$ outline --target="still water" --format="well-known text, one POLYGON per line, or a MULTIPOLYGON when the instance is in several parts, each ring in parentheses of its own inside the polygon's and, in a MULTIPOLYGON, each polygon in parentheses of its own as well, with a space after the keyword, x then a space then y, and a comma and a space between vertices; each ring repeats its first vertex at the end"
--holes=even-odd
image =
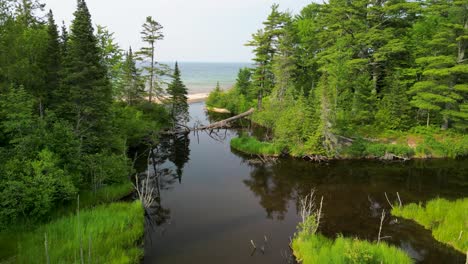
MULTIPOLYGON (((468 165, 467 161, 442 160, 387 163, 372 161, 341 161, 319 164, 293 159, 284 159, 275 164, 266 165, 249 161, 249 157, 230 149, 229 139, 239 133, 235 130, 227 130, 211 136, 206 133, 192 134, 187 138, 173 139, 155 149, 160 155, 152 163, 158 166, 148 166, 150 172, 155 169, 166 175, 161 177, 159 190, 161 198, 146 219, 145 252, 143 263, 287 263, 291 253, 288 244, 300 219, 298 213, 298 200, 315 188, 317 196, 324 196, 323 214, 324 218, 319 231, 329 237, 334 237, 338 234, 370 240, 377 240, 381 210, 389 211, 389 206, 385 199, 385 191, 391 200, 396 200, 396 191, 400 194, 403 203, 423 201, 440 196, 452 199, 468 196, 468 165), (265 253, 258 250, 252 254, 251 239, 259 248, 265 246, 265 253)), ((382 230, 383 236, 389 236, 387 242, 402 248, 419 263, 464 263, 465 256, 434 240, 429 232, 411 221, 387 217, 382 230)), ((201 102, 190 106, 192 122, 210 123, 201 102)))

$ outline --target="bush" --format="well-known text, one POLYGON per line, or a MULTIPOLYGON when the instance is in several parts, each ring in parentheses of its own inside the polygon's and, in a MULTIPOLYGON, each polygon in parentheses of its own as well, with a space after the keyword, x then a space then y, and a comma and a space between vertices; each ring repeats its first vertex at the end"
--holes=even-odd
POLYGON ((371 142, 361 139, 356 139, 351 146, 344 149, 343 153, 344 155, 356 158, 369 157, 376 157, 374 158, 384 157, 386 153, 393 154, 400 157, 406 157, 408 158, 414 155, 414 150, 408 146, 399 144, 391 144, 377 143, 371 142))
POLYGON ((131 165, 130 159, 123 154, 119 155, 107 152, 97 153, 98 154, 87 155, 85 158, 85 172, 87 176, 88 180, 87 180, 95 190, 105 185, 109 185, 117 183, 122 183, 126 181, 129 181, 129 177, 134 171, 131 165))
POLYGON ((425 208, 420 204, 409 204, 403 207, 395 207, 391 210, 393 215, 413 220, 422 225, 427 229, 432 230, 432 234, 437 240, 450 245, 465 254, 468 249, 468 235, 465 233, 468 227, 468 198, 461 199, 454 201, 450 201, 439 198, 427 202, 425 208))
POLYGON ((38 159, 31 161, 23 161, 16 158, 9 160, 5 166, 5 170, 0 179, 0 195, 2 199, 0 202, 0 229, 7 227, 9 223, 17 221, 24 216, 28 216, 28 220, 38 220, 44 218, 51 210, 57 202, 69 200, 75 195, 77 190, 73 184, 71 177, 66 174, 58 165, 58 157, 48 150, 46 148, 38 154, 38 159))
POLYGON ((244 95, 240 94, 237 89, 234 88, 227 91, 215 90, 211 92, 206 101, 206 105, 210 107, 224 108, 228 110, 232 113, 238 114, 246 111, 255 106, 255 102, 249 102, 244 95))

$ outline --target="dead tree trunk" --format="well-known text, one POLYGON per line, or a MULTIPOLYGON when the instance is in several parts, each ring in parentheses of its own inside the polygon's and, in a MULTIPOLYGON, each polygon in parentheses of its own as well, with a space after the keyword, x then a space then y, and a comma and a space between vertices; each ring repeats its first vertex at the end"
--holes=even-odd
POLYGON ((228 123, 235 121, 235 120, 243 118, 252 114, 255 110, 256 109, 252 108, 246 112, 217 122, 204 126, 199 127, 192 129, 193 131, 208 130, 219 128, 227 127, 228 123))
POLYGON ((167 135, 180 134, 187 134, 193 131, 212 130, 220 128, 224 128, 228 127, 229 123, 234 121, 248 116, 254 113, 255 109, 251 108, 250 110, 241 114, 222 120, 205 126, 201 126, 192 128, 186 127, 188 126, 177 124, 183 127, 182 128, 177 130, 165 131, 160 134, 163 134, 167 135))

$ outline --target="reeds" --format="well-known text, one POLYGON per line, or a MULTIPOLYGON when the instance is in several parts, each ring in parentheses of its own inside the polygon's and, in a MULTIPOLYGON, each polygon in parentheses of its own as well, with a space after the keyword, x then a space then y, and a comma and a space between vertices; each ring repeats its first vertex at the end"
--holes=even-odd
POLYGON ((143 251, 138 247, 137 243, 143 235, 144 227, 144 213, 140 201, 130 203, 116 203, 100 206, 93 209, 83 210, 77 215, 62 218, 40 227, 35 231, 23 234, 19 240, 18 253, 16 257, 17 263, 123 263, 138 263, 143 251), (87 244, 82 238, 88 238, 87 244))

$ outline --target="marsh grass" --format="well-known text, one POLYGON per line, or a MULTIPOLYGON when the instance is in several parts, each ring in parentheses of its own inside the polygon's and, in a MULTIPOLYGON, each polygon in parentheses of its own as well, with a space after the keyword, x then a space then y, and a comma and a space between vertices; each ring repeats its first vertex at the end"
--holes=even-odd
MULTIPOLYGON (((117 184, 106 186, 95 191, 84 191, 80 192, 80 208, 84 209, 121 200, 123 198, 131 194, 134 190, 131 182, 121 184, 117 184)), ((8 259, 14 256, 18 250, 17 244, 21 237, 26 236, 23 234, 29 234, 37 227, 37 222, 33 221, 29 222, 27 218, 25 221, 20 222, 13 226, 10 226, 1 232, 0 233, 0 262, 6 259, 8 259)), ((76 212, 77 204, 76 200, 74 200, 53 210, 53 213, 48 217, 49 221, 72 215, 76 212)))
POLYGON ((346 238, 339 236, 334 240, 325 237, 319 234, 304 234, 298 233, 293 241, 292 246, 296 258, 304 264, 329 264, 354 263, 391 263, 399 264, 412 263, 412 259, 401 250, 395 247, 382 242, 378 244, 352 238, 346 238))
POLYGON ((461 199, 454 201, 449 201, 445 199, 438 198, 428 201, 425 206, 413 203, 402 207, 395 207, 392 211, 393 215, 413 220, 425 227, 427 229, 431 230, 434 237, 437 240, 450 245, 464 254, 468 251, 468 198, 461 199))
POLYGON ((46 263, 45 236, 47 234, 47 252, 51 263, 138 263, 142 255, 142 250, 138 245, 138 241, 143 237, 144 223, 143 219, 144 211, 140 201, 131 203, 115 203, 81 211, 77 214, 56 220, 42 226, 31 232, 22 234, 19 239, 16 259, 16 263, 46 263))
POLYGON ((314 191, 300 201, 300 209, 302 220, 298 225, 298 231, 295 235, 291 245, 294 255, 299 262, 305 264, 316 264, 367 263, 382 264, 380 263, 401 264, 412 263, 412 259, 401 250, 393 246, 390 246, 385 243, 380 241, 380 233, 384 214, 383 212, 379 233, 379 241, 374 243, 353 238, 345 238, 340 235, 334 240, 325 237, 317 232, 319 227, 322 214, 323 196, 321 200, 319 209, 316 209, 314 195, 314 191))
POLYGON ((236 138, 231 139, 230 143, 231 147, 239 151, 243 152, 247 154, 258 155, 279 156, 281 152, 281 147, 274 143, 266 142, 262 142, 252 137, 241 136, 236 138))

